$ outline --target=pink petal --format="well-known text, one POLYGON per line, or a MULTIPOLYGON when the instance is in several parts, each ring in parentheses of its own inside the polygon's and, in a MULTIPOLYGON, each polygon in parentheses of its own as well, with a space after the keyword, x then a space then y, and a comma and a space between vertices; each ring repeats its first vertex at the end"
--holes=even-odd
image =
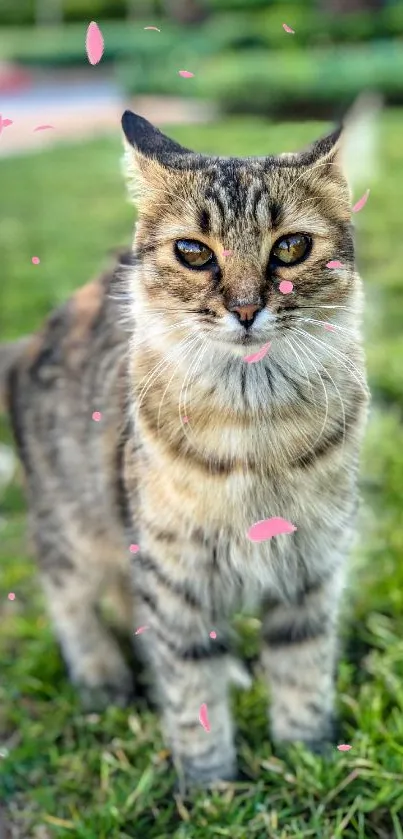
POLYGON ((39 257, 35 256, 34 255, 31 259, 31 262, 36 265, 40 263, 40 261, 39 257))
POLYGON ((243 361, 248 363, 252 363, 257 362, 264 358, 268 351, 271 345, 271 342, 267 342, 257 353, 247 356, 243 357, 243 361))
POLYGON ((295 34, 295 31, 290 27, 287 24, 283 23, 282 26, 285 32, 293 34, 295 34))
POLYGON ((51 129, 55 129, 53 128, 55 127, 49 124, 42 124, 44 125, 40 125, 34 128, 34 132, 39 131, 51 129))
MULTIPOLYGON (((2 121, 2 126, 3 128, 13 124, 13 120, 7 119, 7 118, 3 120, 2 121)), ((0 118, 1 120, 1 116, 0 118)))
POLYGON ((347 751, 351 749, 353 747, 350 745, 344 744, 336 746, 338 747, 336 748, 341 751, 347 751))
POLYGON ((91 22, 87 29, 86 38, 86 49, 90 65, 95 65, 99 63, 102 57, 104 50, 104 40, 101 31, 95 22, 91 22))
POLYGON ((99 422, 102 418, 102 414, 100 412, 96 411, 92 413, 92 418, 95 422, 99 422))
POLYGON ((215 631, 212 631, 209 633, 209 637, 213 639, 216 639, 217 636, 215 631))
POLYGON ((184 70, 180 70, 178 74, 184 78, 189 78, 194 77, 194 74, 191 72, 184 70))
POLYGON ((233 251, 227 250, 223 250, 222 255, 225 257, 229 256, 232 252, 233 251))
POLYGON ((131 544, 129 549, 131 553, 137 553, 140 549, 139 545, 135 544, 131 544))
POLYGON ((206 704, 202 704, 200 708, 199 715, 199 720, 205 731, 209 733, 211 730, 210 724, 208 719, 207 710, 207 706, 206 704))
POLYGON ((337 260, 332 260, 326 264, 326 267, 335 269, 340 268, 344 267, 343 266, 341 262, 337 260))
POLYGON ((137 635, 141 634, 146 631, 146 630, 150 628, 146 625, 142 625, 144 626, 140 626, 135 632, 135 635, 137 635))
POLYGON ((15 593, 11 592, 8 594, 8 598, 11 602, 12 601, 15 599, 15 593))
POLYGON ((359 201, 352 207, 352 212, 359 212, 365 205, 369 196, 370 191, 368 188, 359 201))
POLYGON ((290 281, 281 281, 279 285, 279 289, 282 294, 288 294, 292 292, 293 288, 293 283, 290 281))
POLYGON ((188 421, 188 416, 186 415, 187 416, 183 416, 182 419, 183 423, 188 423, 189 419, 188 421))
POLYGON ((152 30, 160 32, 161 30, 154 26, 148 26, 143 28, 146 30, 152 30))
POLYGON ((328 331, 337 331, 336 328, 336 327, 329 323, 325 323, 324 326, 324 328, 328 331))
POLYGON ((280 517, 275 517, 256 522, 248 531, 247 535, 250 540, 254 542, 259 542, 264 541, 281 534, 290 534, 298 529, 290 522, 280 517))
POLYGON ((0 135, 2 132, 4 123, 3 122, 1 115, 0 116, 0 135))

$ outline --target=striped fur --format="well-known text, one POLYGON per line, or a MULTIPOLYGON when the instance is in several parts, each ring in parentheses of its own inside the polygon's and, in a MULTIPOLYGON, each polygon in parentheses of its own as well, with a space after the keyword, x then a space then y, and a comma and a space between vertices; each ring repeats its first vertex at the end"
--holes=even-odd
POLYGON ((300 740, 317 749, 332 735, 337 618, 357 506, 358 457, 367 414, 368 396, 360 328, 362 292, 354 261, 350 190, 341 166, 342 133, 336 132, 299 155, 256 159, 207 158, 182 149, 140 118, 127 113, 123 119, 130 184, 140 210, 133 248, 116 269, 83 288, 55 313, 9 368, 7 394, 15 437, 26 474, 30 525, 52 617, 72 678, 87 697, 124 703, 131 696, 131 674, 96 609, 103 589, 110 588, 124 620, 149 627, 138 639, 154 674, 162 709, 164 731, 178 769, 188 782, 203 784, 236 776, 236 759, 228 695, 234 672, 229 621, 234 610, 244 607, 261 609, 263 658, 271 693, 270 718, 274 741, 300 740), (281 235, 301 231, 312 236, 313 248, 306 261, 293 268, 268 269, 269 250, 281 235), (213 269, 190 271, 175 256, 173 244, 180 237, 201 240, 217 255, 213 269), (296 524, 296 532, 253 544, 245 535, 255 521, 279 515, 296 524), (250 304, 261 306, 248 342, 230 307, 250 304), (270 351, 260 363, 246 364, 242 358, 271 340, 270 351), (207 734, 197 720, 201 703, 207 704, 212 734, 207 734), (286 278, 294 284, 293 294, 282 295, 278 284, 286 278), (343 262, 340 270, 325 267, 332 258, 343 262), (101 411, 101 422, 92 421, 92 411, 101 411), (140 551, 130 554, 130 543, 139 544, 140 551), (331 332, 323 328, 327 319, 335 325, 331 332))

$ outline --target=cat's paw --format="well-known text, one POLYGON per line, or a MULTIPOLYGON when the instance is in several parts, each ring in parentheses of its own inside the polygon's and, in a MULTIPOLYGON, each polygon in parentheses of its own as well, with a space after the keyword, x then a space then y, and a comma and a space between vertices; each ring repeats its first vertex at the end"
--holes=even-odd
POLYGON ((189 760, 183 758, 175 764, 178 776, 176 788, 181 795, 191 795, 198 790, 218 787, 224 783, 233 782, 237 781, 239 777, 238 771, 236 763, 219 764, 204 766, 200 766, 189 760))
POLYGON ((77 686, 78 688, 80 699, 83 709, 88 712, 101 712, 105 710, 109 707, 115 707, 124 708, 131 704, 135 694, 133 680, 125 685, 107 684, 99 685, 95 687, 82 684, 77 686))

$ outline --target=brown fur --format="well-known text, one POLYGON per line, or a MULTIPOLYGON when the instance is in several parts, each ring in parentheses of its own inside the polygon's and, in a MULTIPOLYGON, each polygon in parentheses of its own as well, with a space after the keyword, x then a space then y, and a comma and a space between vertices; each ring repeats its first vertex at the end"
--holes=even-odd
POLYGON ((27 475, 30 524, 53 620, 73 679, 87 695, 124 702, 131 692, 131 676, 119 650, 98 616, 97 604, 103 590, 110 586, 126 617, 130 612, 131 585, 137 622, 150 626, 140 639, 155 676, 163 709, 163 724, 177 767, 189 781, 204 783, 234 776, 236 763, 227 690, 234 671, 228 643, 228 622, 233 610, 245 605, 263 609, 263 659, 271 689, 270 724, 275 741, 301 740, 317 748, 332 734, 337 616, 357 504, 357 467, 368 402, 360 329, 361 282, 355 270, 350 211, 351 197, 339 160, 340 136, 335 134, 300 155, 247 160, 204 158, 182 149, 137 117, 124 117, 128 162, 140 211, 132 255, 123 258, 124 265, 82 289, 50 317, 39 338, 17 351, 8 367, 8 402, 17 444, 27 475), (267 268, 273 242, 291 232, 305 232, 313 238, 312 254, 296 267, 267 268), (216 266, 203 271, 189 271, 174 255, 173 240, 189 238, 203 242, 216 253, 216 266), (256 544, 246 537, 253 522, 280 515, 297 525, 296 532, 256 544), (235 344, 231 306, 260 305, 264 318, 235 344), (242 359, 271 339, 269 354, 259 363, 247 364, 242 359), (207 703, 212 732, 208 736, 197 720, 200 704, 207 703), (277 287, 283 278, 294 282, 293 294, 282 295, 277 287), (330 259, 339 259, 345 267, 337 271, 325 267, 330 259), (101 423, 91 420, 94 410, 102 413, 101 423), (139 544, 141 550, 130 555, 131 543, 139 544), (323 330, 329 318, 336 331, 323 330), (218 639, 208 637, 214 627, 218 639))

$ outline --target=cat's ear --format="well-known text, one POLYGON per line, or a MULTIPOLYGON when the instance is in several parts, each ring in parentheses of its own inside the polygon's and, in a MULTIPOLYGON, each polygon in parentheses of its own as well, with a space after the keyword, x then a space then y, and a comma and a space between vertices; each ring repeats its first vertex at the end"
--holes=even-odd
POLYGON ((337 129, 327 136, 319 140, 300 155, 300 162, 330 175, 333 166, 341 170, 351 189, 372 182, 376 174, 378 160, 377 145, 379 120, 379 115, 382 105, 382 98, 376 94, 363 94, 358 98, 337 129))
POLYGON ((184 159, 193 153, 166 136, 144 118, 127 110, 123 115, 121 122, 123 128, 125 153, 124 163, 131 197, 137 202, 141 201, 142 195, 163 189, 170 170, 184 168, 184 159))

